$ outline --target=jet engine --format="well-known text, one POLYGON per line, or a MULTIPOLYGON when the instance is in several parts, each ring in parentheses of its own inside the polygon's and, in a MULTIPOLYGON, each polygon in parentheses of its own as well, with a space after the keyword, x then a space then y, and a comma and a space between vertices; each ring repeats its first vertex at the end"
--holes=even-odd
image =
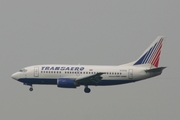
POLYGON ((75 82, 74 80, 66 78, 61 78, 57 79, 57 85, 58 87, 67 88, 76 88, 78 86, 75 82))

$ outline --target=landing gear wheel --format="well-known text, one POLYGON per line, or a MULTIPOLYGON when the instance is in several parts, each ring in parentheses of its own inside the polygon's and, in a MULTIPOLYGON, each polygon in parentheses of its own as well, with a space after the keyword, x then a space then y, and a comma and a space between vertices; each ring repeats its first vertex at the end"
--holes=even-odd
POLYGON ((33 90, 32 86, 30 89, 29 87, 29 91, 33 91, 33 90))
POLYGON ((91 91, 91 89, 87 87, 85 87, 84 92, 86 93, 90 93, 91 91))

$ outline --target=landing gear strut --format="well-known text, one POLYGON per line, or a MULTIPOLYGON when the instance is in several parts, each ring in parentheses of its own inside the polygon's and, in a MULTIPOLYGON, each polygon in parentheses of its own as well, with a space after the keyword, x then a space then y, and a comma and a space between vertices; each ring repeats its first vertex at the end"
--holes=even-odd
POLYGON ((32 84, 24 83, 24 85, 30 86, 29 91, 33 91, 33 87, 32 84))
POLYGON ((86 93, 90 93, 91 91, 90 87, 89 89, 88 86, 85 86, 84 91, 86 93))

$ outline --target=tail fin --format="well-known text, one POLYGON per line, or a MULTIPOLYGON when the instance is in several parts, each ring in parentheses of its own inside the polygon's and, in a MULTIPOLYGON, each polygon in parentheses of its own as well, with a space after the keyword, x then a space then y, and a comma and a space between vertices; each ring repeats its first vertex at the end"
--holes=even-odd
POLYGON ((159 62, 160 58, 161 50, 163 42, 165 38, 166 37, 160 36, 158 36, 155 40, 146 50, 137 61, 135 61, 134 65, 149 64, 152 66, 157 67, 158 67, 159 62))

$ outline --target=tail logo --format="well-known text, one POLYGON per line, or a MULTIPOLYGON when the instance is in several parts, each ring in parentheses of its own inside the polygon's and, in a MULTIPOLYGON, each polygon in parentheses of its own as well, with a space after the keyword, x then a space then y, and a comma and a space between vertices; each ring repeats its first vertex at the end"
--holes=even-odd
POLYGON ((148 63, 156 67, 158 67, 160 57, 162 45, 164 39, 162 37, 155 45, 154 43, 154 47, 153 45, 144 55, 143 54, 141 58, 140 56, 140 58, 134 65, 144 64, 148 64, 148 63))

